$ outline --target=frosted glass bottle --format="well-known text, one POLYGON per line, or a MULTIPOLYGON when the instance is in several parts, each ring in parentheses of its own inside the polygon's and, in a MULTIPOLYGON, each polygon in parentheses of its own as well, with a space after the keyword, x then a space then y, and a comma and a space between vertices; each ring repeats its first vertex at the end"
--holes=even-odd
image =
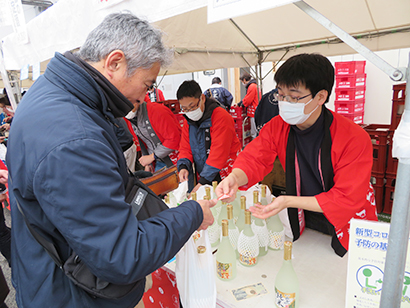
POLYGON ((239 215, 237 222, 236 220, 236 225, 238 228, 239 232, 240 232, 244 229, 245 225, 245 218, 246 202, 246 198, 245 196, 241 196, 240 200, 241 202, 241 211, 239 215))
POLYGON ((284 260, 282 266, 279 271, 276 277, 274 290, 275 292, 275 301, 276 307, 282 308, 287 307, 292 307, 299 308, 299 284, 298 279, 293 267, 291 259, 292 259, 292 242, 286 241, 284 245, 284 260))
POLYGON ((241 198, 241 194, 239 190, 237 190, 235 199, 231 203, 233 207, 233 219, 236 224, 236 222, 240 214, 241 210, 240 202, 241 198))
POLYGON ((241 232, 239 236, 238 242, 238 246, 239 260, 242 265, 250 267, 257 265, 259 250, 258 239, 252 230, 251 225, 251 214, 249 210, 245 210, 245 228, 241 232))
POLYGON ((222 202, 221 210, 219 215, 218 218, 218 223, 221 227, 222 223, 222 220, 227 220, 228 216, 227 218, 227 204, 226 202, 222 202))
MULTIPOLYGON (((267 226, 265 220, 254 217, 254 221, 252 223, 252 228, 253 232, 257 235, 259 248, 259 257, 261 257, 267 254, 268 250, 269 240, 269 234, 267 226)), ((257 202, 256 205, 260 205, 260 202, 257 202)))
POLYGON ((260 200, 261 205, 268 205, 267 195, 266 194, 267 190, 267 186, 263 184, 262 186, 261 184, 261 202, 260 200))
MULTIPOLYGON (((218 200, 215 206, 214 206, 217 217, 220 215, 222 208, 222 201, 220 200, 218 200)), ((213 199, 217 199, 216 193, 215 191, 218 184, 217 181, 213 181, 212 183, 213 189, 213 199)))
POLYGON ((196 192, 192 192, 191 195, 191 200, 196 201, 197 201, 197 193, 196 192))
MULTIPOLYGON (((208 227, 208 234, 211 246, 214 247, 216 247, 219 243, 220 241, 221 229, 217 221, 217 218, 214 217, 214 221, 212 225, 208 227)), ((204 200, 210 200, 208 195, 204 195, 204 200)))
POLYGON ((239 235, 239 231, 233 220, 233 206, 230 204, 228 204, 227 207, 227 214, 229 230, 229 237, 231 244, 235 251, 237 260, 239 258, 239 254, 237 250, 237 247, 239 235))
POLYGON ((216 256, 216 272, 218 278, 224 281, 228 281, 234 279, 236 276, 237 269, 236 266, 236 256, 235 251, 232 246, 230 242, 229 236, 228 221, 224 219, 222 222, 222 239, 217 251, 216 256))

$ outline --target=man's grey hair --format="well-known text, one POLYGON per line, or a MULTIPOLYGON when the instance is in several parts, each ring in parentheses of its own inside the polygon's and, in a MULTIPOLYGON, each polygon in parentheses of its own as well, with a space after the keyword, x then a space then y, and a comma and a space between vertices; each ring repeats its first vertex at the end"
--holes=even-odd
POLYGON ((162 32, 152 26, 146 21, 139 18, 129 12, 124 12, 120 13, 113 13, 106 16, 102 23, 90 32, 85 42, 81 47, 77 55, 86 62, 98 62, 103 59, 111 52, 118 49, 124 52, 127 63, 127 68, 128 76, 132 76, 138 68, 149 69, 154 63, 158 63, 162 66, 166 66, 170 64, 172 60, 172 51, 163 45, 162 38, 162 32))

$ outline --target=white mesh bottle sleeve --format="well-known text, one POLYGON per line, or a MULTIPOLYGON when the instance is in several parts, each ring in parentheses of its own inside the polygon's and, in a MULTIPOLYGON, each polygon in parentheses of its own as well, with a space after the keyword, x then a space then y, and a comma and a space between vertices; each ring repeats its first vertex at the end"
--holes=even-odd
POLYGON ((237 247, 239 255, 239 259, 240 263, 247 265, 251 265, 256 264, 257 260, 257 257, 259 253, 259 248, 258 239, 256 235, 250 237, 244 234, 244 231, 241 231, 241 232, 238 239, 238 245, 237 247))
POLYGON ((284 248, 285 234, 285 230, 283 229, 282 231, 278 232, 273 232, 272 230, 268 230, 269 236, 269 248, 277 250, 282 249, 284 248))
POLYGON ((229 236, 230 242, 233 248, 236 250, 237 248, 239 236, 240 234, 238 229, 237 227, 234 229, 229 229, 229 236))
POLYGON ((263 247, 266 249, 268 248, 269 242, 269 232, 265 221, 263 221, 263 226, 259 226, 254 223, 256 222, 252 222, 251 226, 253 231, 256 235, 258 239, 258 241, 259 247, 263 247))

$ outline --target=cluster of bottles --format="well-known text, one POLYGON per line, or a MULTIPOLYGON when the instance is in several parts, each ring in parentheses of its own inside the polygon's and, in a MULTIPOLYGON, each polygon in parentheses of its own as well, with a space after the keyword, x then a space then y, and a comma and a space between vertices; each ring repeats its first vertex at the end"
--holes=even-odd
MULTIPOLYGON (((212 213, 214 217, 214 223, 208 229, 209 239, 213 248, 219 245, 216 255, 216 269, 217 277, 225 282, 235 278, 237 270, 236 261, 239 260, 240 264, 250 268, 258 263, 258 259, 266 255, 269 250, 280 250, 285 248, 284 262, 277 276, 275 284, 275 292, 276 296, 275 300, 277 307, 291 307, 287 303, 295 303, 298 285, 296 276, 291 263, 291 254, 292 242, 285 242, 285 234, 283 225, 278 215, 272 216, 265 220, 253 216, 250 211, 246 209, 246 197, 241 195, 238 190, 235 200, 230 204, 220 201, 212 208, 212 213)), ((262 184, 261 189, 261 199, 259 202, 259 193, 256 189, 253 193, 253 204, 267 205, 266 186, 262 184)), ((211 200, 210 191, 210 187, 205 187, 206 193, 204 199, 211 200)), ((217 183, 213 181, 214 197, 216 199, 215 190, 217 183)))

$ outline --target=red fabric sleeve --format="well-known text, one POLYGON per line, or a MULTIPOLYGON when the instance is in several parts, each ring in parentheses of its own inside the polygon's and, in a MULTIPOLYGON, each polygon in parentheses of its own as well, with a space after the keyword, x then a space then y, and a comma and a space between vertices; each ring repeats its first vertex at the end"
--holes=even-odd
POLYGON ((181 137, 181 128, 176 118, 170 109, 161 104, 157 103, 147 103, 147 107, 148 117, 152 126, 152 127, 159 138, 163 146, 178 151, 181 137))
POLYGON ((150 103, 151 101, 148 93, 147 92, 144 98, 144 100, 146 103, 150 103))
POLYGON ((186 158, 191 161, 191 164, 193 162, 193 158, 190 144, 189 139, 189 125, 186 119, 184 119, 181 136, 178 159, 186 158))
POLYGON ((229 157, 236 157, 236 153, 241 149, 241 146, 235 131, 233 119, 224 108, 217 108, 213 111, 211 121, 212 121, 212 125, 210 129, 211 139, 211 145, 210 152, 206 161, 206 165, 207 164, 218 169, 222 169, 226 164, 229 157))
POLYGON ((157 93, 158 101, 165 101, 165 100, 162 90, 158 89, 157 88, 157 93))
POLYGON ((246 107, 253 105, 256 109, 258 102, 257 85, 253 83, 249 85, 249 86, 246 94, 242 101, 245 107, 246 107))

